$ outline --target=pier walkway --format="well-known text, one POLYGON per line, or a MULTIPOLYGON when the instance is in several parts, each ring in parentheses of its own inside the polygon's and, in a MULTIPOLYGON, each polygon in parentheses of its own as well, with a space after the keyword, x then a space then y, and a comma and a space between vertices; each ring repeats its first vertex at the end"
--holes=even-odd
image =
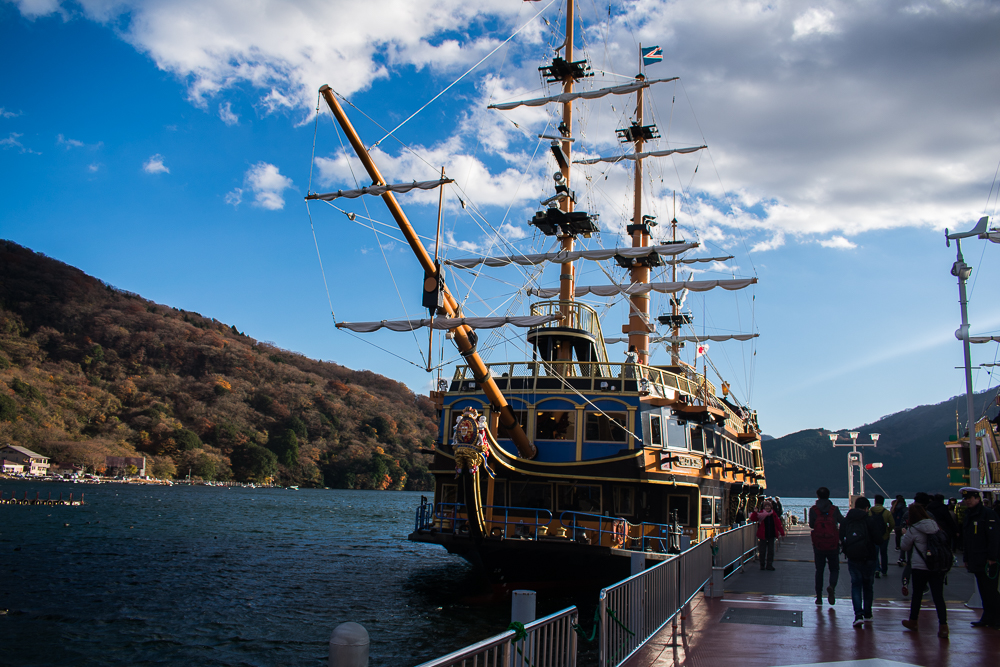
MULTIPOLYGON (((979 618, 980 612, 966 607, 975 587, 974 578, 958 566, 950 572, 945 592, 951 639, 937 638, 938 623, 928 590, 925 594, 919 634, 906 630, 900 623, 909 615, 909 599, 901 595, 901 568, 891 564, 888 577, 875 580, 874 622, 859 628, 851 627, 854 617, 850 594, 850 579, 846 562, 842 560, 835 605, 815 605, 813 555, 808 529, 794 527, 776 550, 775 571, 761 571, 755 561, 747 564, 744 571, 728 578, 722 598, 695 597, 675 632, 669 624, 624 663, 628 667, 765 667, 819 665, 870 667, 997 667, 1000 663, 1000 630, 972 628, 970 622, 979 618)), ((894 560, 898 555, 890 544, 889 555, 894 560)))

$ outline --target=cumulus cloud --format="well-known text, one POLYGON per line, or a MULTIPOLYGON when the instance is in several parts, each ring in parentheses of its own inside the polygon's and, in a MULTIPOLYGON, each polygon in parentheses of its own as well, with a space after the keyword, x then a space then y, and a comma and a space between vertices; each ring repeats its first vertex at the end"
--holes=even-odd
POLYGON ((799 39, 812 34, 830 34, 835 32, 836 30, 833 24, 834 14, 827 9, 817 8, 813 7, 804 12, 793 21, 793 39, 799 39))
MULTIPOLYGON (((293 187, 292 179, 281 175, 277 166, 264 162, 258 162, 249 169, 245 176, 245 183, 254 195, 254 205, 270 210, 279 210, 283 208, 285 203, 282 195, 284 190, 293 187)), ((242 189, 236 194, 238 204, 242 194, 242 189)), ((227 203, 233 203, 230 199, 227 194, 227 203)))
POLYGON ((95 173, 100 170, 101 165, 98 163, 93 163, 87 166, 87 168, 90 173, 95 173))
POLYGON ((237 207, 242 201, 243 189, 237 187, 225 195, 225 203, 237 207))
POLYGON ((143 166, 143 171, 150 174, 166 173, 170 173, 169 168, 165 166, 163 156, 159 154, 155 154, 146 161, 143 166))
POLYGON ((4 108, 5 107, 0 107, 0 118, 12 118, 20 116, 22 112, 16 112, 10 111, 4 108))
POLYGON ((219 104, 219 115, 221 120, 227 125, 231 126, 239 124, 239 116, 232 111, 230 102, 226 102, 225 104, 219 104))
POLYGON ((68 150, 72 148, 76 148, 84 146, 83 142, 73 139, 67 139, 61 134, 57 134, 57 144, 63 146, 68 150))
POLYGON ((828 239, 819 240, 820 245, 824 247, 838 249, 853 249, 857 247, 856 244, 841 236, 834 236, 828 239))

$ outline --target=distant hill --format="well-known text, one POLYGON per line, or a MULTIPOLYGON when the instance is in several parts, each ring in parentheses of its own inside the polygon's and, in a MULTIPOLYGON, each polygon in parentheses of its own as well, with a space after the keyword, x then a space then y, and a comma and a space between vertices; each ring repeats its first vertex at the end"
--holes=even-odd
MULTIPOLYGON (((890 415, 853 430, 860 431, 859 442, 871 442, 869 433, 881 433, 877 448, 864 447, 864 463, 883 462, 885 467, 871 472, 875 480, 892 496, 900 492, 909 500, 917 490, 955 496, 957 489, 948 486, 944 441, 956 439, 956 406, 964 418, 965 408, 964 395, 933 405, 920 406, 890 415)), ((833 496, 847 497, 847 448, 832 448, 828 429, 809 429, 762 442, 769 492, 780 496, 797 497, 812 497, 819 486, 828 486, 833 496)), ((976 411, 981 414, 984 407, 993 402, 1000 387, 975 395, 976 411)), ((866 492, 870 496, 880 492, 878 486, 866 476, 866 492)), ((840 430, 840 442, 849 441, 846 430, 840 430)), ((987 413, 993 417, 998 409, 994 405, 987 413)))
POLYGON ((70 266, 7 241, 0 241, 0 442, 26 446, 61 463, 84 464, 91 470, 102 470, 106 456, 146 456, 153 473, 161 477, 196 476, 204 479, 258 481, 271 477, 288 484, 381 489, 392 488, 427 489, 433 481, 417 448, 431 443, 437 432, 434 405, 399 383, 379 375, 305 357, 256 340, 216 320, 155 303, 106 284, 70 266))

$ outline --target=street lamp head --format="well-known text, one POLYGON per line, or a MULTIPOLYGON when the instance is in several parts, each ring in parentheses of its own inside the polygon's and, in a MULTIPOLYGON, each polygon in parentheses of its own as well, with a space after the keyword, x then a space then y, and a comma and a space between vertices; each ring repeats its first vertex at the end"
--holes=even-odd
POLYGON ((860 433, 856 431, 852 431, 848 433, 851 439, 856 441, 860 434, 860 433))
POLYGON ((828 437, 830 438, 831 442, 831 443, 835 444, 839 436, 839 434, 835 433, 830 433, 828 437))
POLYGON ((877 444, 879 437, 880 439, 880 434, 878 433, 871 433, 870 436, 872 440, 873 443, 877 444))

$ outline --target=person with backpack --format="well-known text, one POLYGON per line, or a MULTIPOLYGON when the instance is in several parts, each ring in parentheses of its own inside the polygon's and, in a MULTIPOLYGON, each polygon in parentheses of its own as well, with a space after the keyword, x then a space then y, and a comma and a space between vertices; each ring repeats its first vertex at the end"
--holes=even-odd
POLYGON ((839 578, 840 526, 844 519, 839 509, 829 500, 830 492, 827 487, 821 487, 816 491, 817 503, 809 509, 809 525, 812 530, 811 536, 814 550, 814 559, 816 568, 815 585, 817 606, 823 604, 822 598, 824 578, 824 569, 829 568, 829 584, 826 589, 829 604, 835 604, 835 591, 839 578))
POLYGON ((888 547, 889 539, 895 528, 895 521, 891 514, 884 506, 885 498, 881 495, 876 494, 874 498, 875 502, 869 513, 879 521, 884 527, 882 533, 876 536, 876 542, 878 549, 877 567, 874 574, 875 578, 880 578, 880 576, 887 576, 888 570, 888 547))
MULTIPOLYGON (((892 504, 890 509, 895 525, 895 547, 897 552, 901 551, 900 545, 902 536, 905 531, 905 524, 908 513, 908 508, 904 498, 901 494, 898 494, 892 504)), ((897 562, 900 567, 905 563, 905 557, 901 552, 897 562)))
POLYGON ((856 499, 854 508, 849 511, 840 527, 841 548, 848 561, 848 569, 851 579, 852 600, 855 616, 853 625, 858 628, 864 623, 871 623, 873 619, 872 605, 874 594, 873 588, 874 574, 877 564, 877 549, 875 535, 881 535, 884 529, 881 523, 876 523, 876 518, 869 514, 870 501, 862 495, 856 499))
POLYGON ((903 552, 910 552, 910 563, 913 588, 911 600, 909 619, 902 621, 902 625, 911 631, 918 632, 918 618, 924 591, 929 585, 931 594, 937 613, 939 625, 938 637, 946 639, 949 635, 946 606, 943 591, 945 578, 952 565, 953 556, 948 546, 950 541, 944 532, 921 504, 913 503, 908 510, 908 529, 901 542, 903 552))
POLYGON ((963 533, 964 560, 967 570, 975 576, 983 606, 983 612, 979 621, 972 622, 972 626, 1000 628, 1000 592, 998 592, 998 574, 1000 574, 1000 528, 998 516, 993 510, 984 506, 980 498, 980 489, 972 487, 961 488, 965 507, 963 533))
POLYGON ((785 532, 779 517, 774 511, 770 500, 765 500, 760 511, 755 511, 750 515, 749 520, 757 523, 758 552, 761 570, 775 571, 773 564, 775 539, 780 535, 784 538, 785 532))

